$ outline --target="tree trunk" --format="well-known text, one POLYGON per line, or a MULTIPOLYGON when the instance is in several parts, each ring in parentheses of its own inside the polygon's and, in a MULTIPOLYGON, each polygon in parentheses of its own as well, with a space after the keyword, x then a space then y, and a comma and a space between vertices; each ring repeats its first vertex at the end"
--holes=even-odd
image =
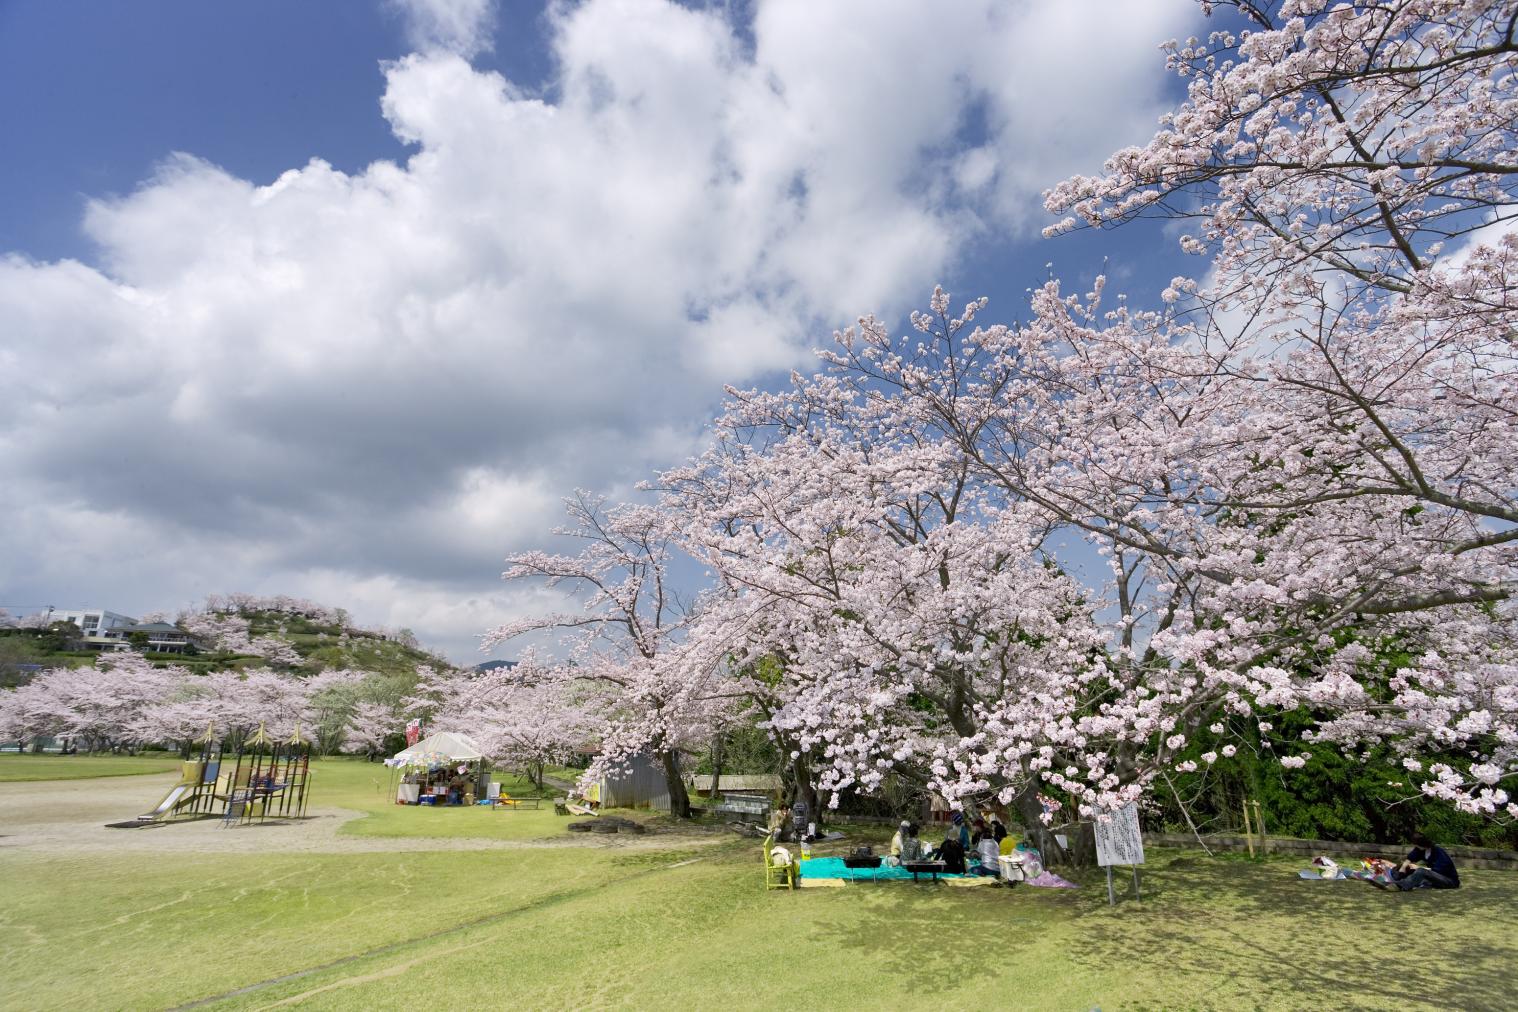
POLYGON ((1066 865, 1084 868, 1095 863, 1094 827, 1089 823, 1081 823, 1064 830, 1069 847, 1060 847, 1053 831, 1045 827, 1041 819, 1043 809, 1037 797, 1037 788, 1031 785, 1026 787, 1014 797, 1013 804, 1036 847, 1042 856, 1046 865, 1066 865))
POLYGON ((678 751, 674 749, 667 749, 659 751, 659 757, 663 766, 670 803, 670 814, 678 818, 691 818, 691 811, 689 799, 681 774, 678 751))
POLYGON ((796 801, 801 801, 807 808, 809 821, 815 822, 819 827, 823 825, 823 814, 816 789, 811 776, 810 768, 804 757, 798 757, 790 762, 791 783, 785 795, 786 800, 785 825, 789 826, 791 820, 789 810, 796 801))
POLYGON ((711 800, 715 801, 720 787, 724 755, 723 747, 725 735, 719 731, 713 738, 712 747, 712 786, 708 793, 711 800))

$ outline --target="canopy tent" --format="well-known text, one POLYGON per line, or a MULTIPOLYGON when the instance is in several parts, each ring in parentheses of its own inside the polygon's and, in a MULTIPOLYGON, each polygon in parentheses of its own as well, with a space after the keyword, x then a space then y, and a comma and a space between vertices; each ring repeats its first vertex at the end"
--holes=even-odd
POLYGON ((421 766, 433 766, 456 762, 474 762, 484 758, 477 744, 465 734, 451 732, 438 732, 420 741, 385 761, 385 765, 392 767, 421 766))

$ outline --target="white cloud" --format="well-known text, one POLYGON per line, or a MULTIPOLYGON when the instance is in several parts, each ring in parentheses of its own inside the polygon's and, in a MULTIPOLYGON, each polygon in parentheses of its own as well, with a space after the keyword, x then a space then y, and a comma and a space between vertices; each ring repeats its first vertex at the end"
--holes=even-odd
POLYGON ((0 586, 125 609, 169 608, 208 591, 249 590, 322 596, 368 620, 404 625, 467 657, 474 633, 502 618, 446 602, 492 600, 504 552, 544 542, 561 494, 576 485, 619 491, 693 450, 722 382, 751 383, 806 359, 820 335, 864 312, 897 313, 942 279, 975 236, 1028 224, 1041 186, 1148 132, 1164 74, 1152 43, 1177 29, 1190 5, 1013 4, 760 3, 745 34, 716 10, 690 10, 657 0, 601 0, 549 9, 557 76, 544 101, 465 61, 489 36, 486 3, 404 3, 421 52, 385 66, 384 116, 416 153, 348 175, 317 159, 260 186, 189 155, 175 155, 133 195, 92 202, 84 226, 100 248, 99 265, 0 260, 0 517, 0 586))
POLYGON ((470 57, 491 49, 491 33, 494 27, 494 5, 492 0, 385 0, 388 6, 399 13, 405 23, 407 38, 418 51, 428 52, 442 50, 470 57))

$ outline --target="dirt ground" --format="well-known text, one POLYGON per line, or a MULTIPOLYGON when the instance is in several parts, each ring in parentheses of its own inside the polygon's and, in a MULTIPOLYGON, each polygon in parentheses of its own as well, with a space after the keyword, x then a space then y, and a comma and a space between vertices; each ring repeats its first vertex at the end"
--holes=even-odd
MULTIPOLYGON (((0 850, 37 849, 52 853, 66 852, 249 853, 267 850, 267 834, 278 833, 282 853, 353 853, 505 850, 529 848, 590 848, 629 851, 667 849, 671 843, 669 835, 569 834, 532 840, 415 837, 409 838, 370 837, 339 834, 343 824, 366 817, 362 812, 339 807, 313 806, 306 818, 225 827, 219 818, 159 823, 132 829, 107 828, 107 823, 131 820, 131 813, 148 810, 176 780, 173 774, 87 780, 0 783, 0 850)), ((692 835, 682 846, 719 842, 720 836, 692 835)))

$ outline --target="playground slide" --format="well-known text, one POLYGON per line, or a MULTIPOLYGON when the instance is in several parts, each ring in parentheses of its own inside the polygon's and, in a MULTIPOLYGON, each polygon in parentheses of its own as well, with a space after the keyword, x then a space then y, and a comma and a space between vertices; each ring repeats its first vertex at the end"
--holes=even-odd
POLYGON ((189 801, 193 795, 194 784, 178 784, 173 787, 153 811, 136 817, 138 821, 154 821, 168 814, 181 805, 189 801))

